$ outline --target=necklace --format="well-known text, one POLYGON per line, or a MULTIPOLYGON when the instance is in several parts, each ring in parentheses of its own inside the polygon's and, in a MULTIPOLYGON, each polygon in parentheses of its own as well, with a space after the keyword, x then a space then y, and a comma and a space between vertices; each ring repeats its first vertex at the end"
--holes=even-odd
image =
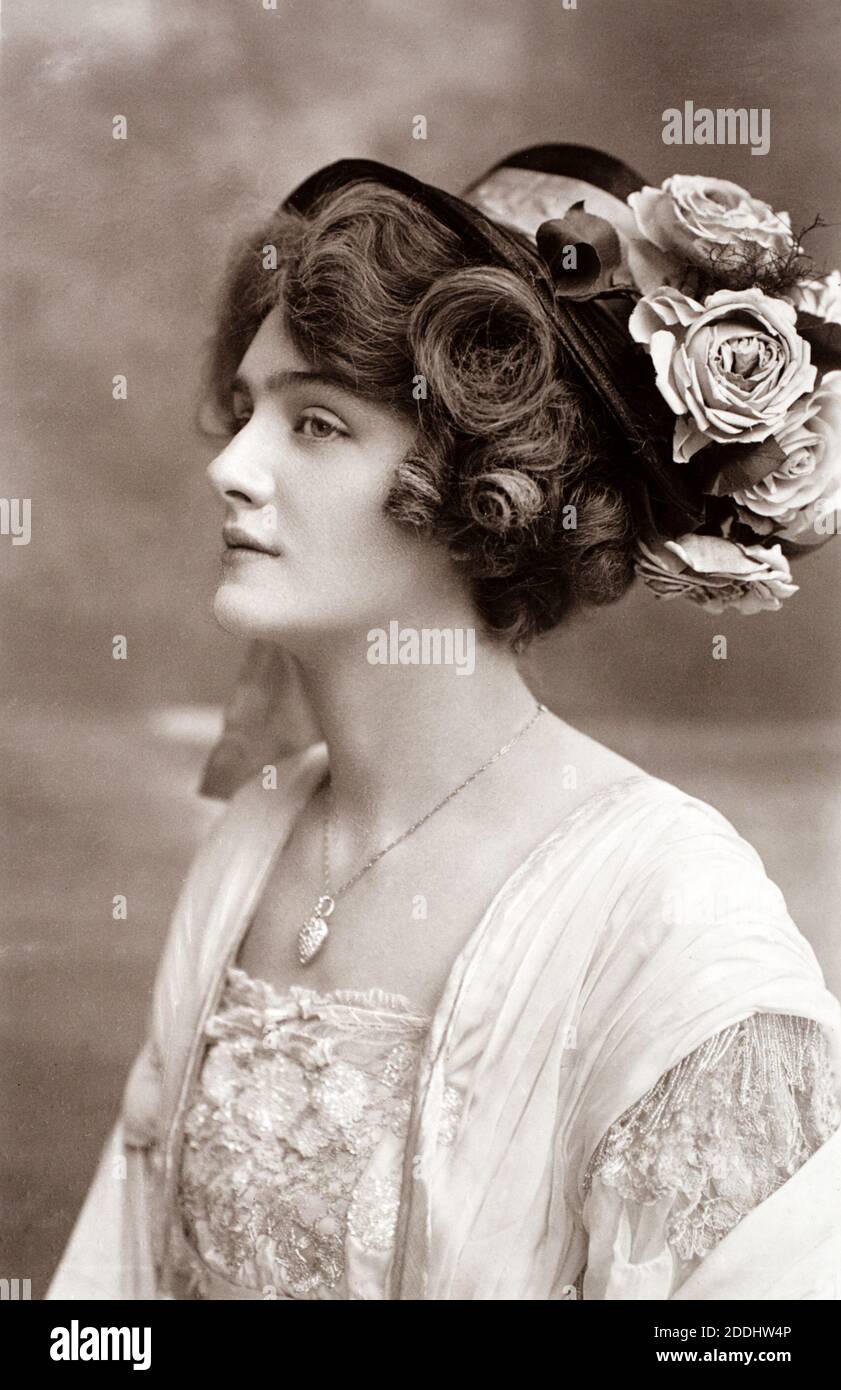
POLYGON ((323 946, 329 934, 327 919, 333 914, 337 898, 348 891, 388 852, 406 839, 483 772, 512 749, 547 708, 538 701, 535 712, 512 739, 501 747, 478 768, 412 825, 373 856, 333 893, 330 887, 330 830, 332 818, 332 789, 329 770, 323 784, 327 787, 328 803, 324 818, 323 854, 323 872, 324 890, 318 899, 312 913, 302 926, 298 935, 298 958, 302 965, 308 964, 323 946))

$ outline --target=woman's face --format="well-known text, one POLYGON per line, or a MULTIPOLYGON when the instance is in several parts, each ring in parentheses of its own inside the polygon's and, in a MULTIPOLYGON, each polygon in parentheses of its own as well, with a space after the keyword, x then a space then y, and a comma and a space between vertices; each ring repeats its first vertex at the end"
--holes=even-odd
POLYGON ((274 309, 264 321, 240 363, 233 401, 238 431, 207 469, 210 482, 226 505, 221 578, 214 602, 215 617, 226 630, 269 638, 304 639, 330 631, 366 634, 371 627, 386 627, 390 619, 410 621, 427 598, 433 614, 437 605, 452 606, 457 579, 443 549, 398 526, 382 509, 397 466, 412 444, 415 432, 409 421, 316 373, 295 348, 285 330, 280 308, 274 309))

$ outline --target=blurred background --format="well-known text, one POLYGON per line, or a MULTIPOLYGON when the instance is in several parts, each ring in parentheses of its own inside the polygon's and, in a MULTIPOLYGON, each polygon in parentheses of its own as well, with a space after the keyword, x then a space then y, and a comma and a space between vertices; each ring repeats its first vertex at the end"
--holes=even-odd
MULTIPOLYGON (((4 0, 2 73, 6 324, 3 340, 4 496, 32 498, 32 543, 14 547, 2 536, 4 872, 3 909, 3 1225, 0 1274, 32 1279, 32 1297, 41 1297, 80 1204, 142 1033, 155 964, 188 860, 223 803, 198 797, 197 782, 244 648, 216 627, 210 609, 222 518, 203 476, 212 451, 193 429, 200 357, 210 329, 216 285, 231 242, 315 167, 344 155, 372 156, 456 191, 508 151, 555 139, 602 147, 637 167, 653 184, 675 171, 730 177, 807 225, 819 211, 828 224, 809 243, 821 270, 841 265, 838 72, 841 15, 836 0, 579 1, 574 10, 555 0, 278 0, 275 11, 250 0, 4 0), (698 105, 770 108, 771 153, 753 158, 748 147, 664 147, 661 112, 690 98, 698 105), (128 896, 128 921, 111 920, 113 894, 128 896), (112 660, 113 635, 128 637, 128 661, 112 660), (112 376, 127 375, 128 399, 112 400, 112 376), (126 116, 128 140, 112 139, 113 116, 126 116), (427 117, 427 140, 412 139, 414 116, 427 117)), ((528 667, 541 696, 565 718, 649 769, 715 804, 758 849, 836 992, 841 993, 838 860, 841 546, 829 545, 799 566, 800 593, 777 614, 714 617, 636 590, 616 608, 577 619, 533 652, 528 667), (714 635, 727 635, 727 661, 712 660, 714 635)))

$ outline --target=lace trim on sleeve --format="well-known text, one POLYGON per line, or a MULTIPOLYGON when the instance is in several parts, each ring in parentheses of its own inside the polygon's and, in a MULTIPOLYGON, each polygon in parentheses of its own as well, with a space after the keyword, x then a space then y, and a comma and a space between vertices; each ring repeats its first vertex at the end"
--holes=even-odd
POLYGON ((596 1175, 626 1198, 645 1205, 674 1193, 665 1233, 668 1243, 683 1261, 707 1254, 750 1210, 775 1192, 841 1124, 841 1110, 833 1077, 827 1039, 817 1022, 790 1015, 756 1014, 713 1036, 669 1071, 610 1127, 590 1159, 585 1179, 585 1192, 596 1175))

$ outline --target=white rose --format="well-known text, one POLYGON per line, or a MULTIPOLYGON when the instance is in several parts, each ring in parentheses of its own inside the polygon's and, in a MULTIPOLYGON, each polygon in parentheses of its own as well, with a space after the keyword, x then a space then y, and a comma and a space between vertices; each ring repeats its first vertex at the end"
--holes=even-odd
POLYGON ((720 537, 690 533, 673 540, 665 540, 653 548, 640 541, 635 570, 654 593, 663 598, 685 597, 712 613, 721 613, 725 608, 734 607, 744 614, 779 609, 783 599, 797 592, 798 586, 793 584, 789 565, 778 544, 768 547, 761 545, 746 546, 720 537))
POLYGON ((813 388, 817 369, 811 364, 809 343, 796 333, 796 311, 788 301, 769 297, 756 288, 719 291, 707 297, 703 304, 670 287, 640 299, 629 320, 630 335, 647 348, 654 364, 658 389, 678 418, 675 428, 673 458, 684 463, 710 442, 760 442, 780 428, 793 401, 813 388))
POLYGON ((740 509, 740 518, 762 534, 776 530, 789 539, 815 527, 817 521, 838 505, 834 501, 841 488, 841 369, 826 373, 815 391, 799 400, 792 406, 781 430, 774 436, 785 454, 785 460, 778 469, 753 485, 732 494, 740 509))
POLYGON ((730 181, 695 175, 674 175, 664 181, 659 189, 648 186, 630 195, 628 200, 642 234, 664 253, 678 253, 692 263, 710 271, 717 266, 730 273, 741 266, 752 268, 752 278, 756 279, 756 269, 780 257, 785 258, 795 249, 788 213, 776 213, 773 208, 730 181))

